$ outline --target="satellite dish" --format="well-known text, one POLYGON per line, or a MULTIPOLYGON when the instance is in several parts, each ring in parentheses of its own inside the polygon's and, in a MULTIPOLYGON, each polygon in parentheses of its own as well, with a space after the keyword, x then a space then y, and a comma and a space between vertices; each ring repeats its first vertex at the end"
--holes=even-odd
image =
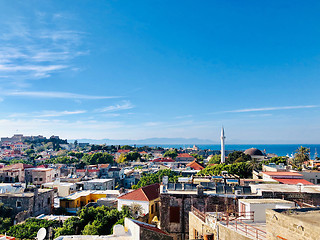
POLYGON ((45 239, 46 235, 46 229, 44 228, 40 228, 38 232, 37 233, 37 237, 36 238, 37 240, 41 240, 45 239))

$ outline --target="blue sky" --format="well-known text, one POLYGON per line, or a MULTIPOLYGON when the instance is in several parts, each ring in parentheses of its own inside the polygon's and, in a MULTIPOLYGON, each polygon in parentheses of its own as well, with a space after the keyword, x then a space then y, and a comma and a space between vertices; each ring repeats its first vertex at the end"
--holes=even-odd
POLYGON ((200 1, 86 1, 82 0, 72 1, 12 1, 0 1, 0 136, 9 136, 16 133, 49 136, 53 134, 66 138, 81 138, 142 139, 152 137, 193 137, 218 141, 221 125, 226 127, 227 141, 235 143, 319 143, 320 129, 319 77, 320 69, 320 1, 200 1))

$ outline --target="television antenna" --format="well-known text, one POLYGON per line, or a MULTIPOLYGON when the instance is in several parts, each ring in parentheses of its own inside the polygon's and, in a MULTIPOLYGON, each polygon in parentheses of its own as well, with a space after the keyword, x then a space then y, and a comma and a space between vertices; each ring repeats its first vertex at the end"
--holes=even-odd
POLYGON ((46 229, 42 227, 42 229, 41 227, 37 233, 37 235, 36 239, 39 240, 44 240, 46 236, 46 229))

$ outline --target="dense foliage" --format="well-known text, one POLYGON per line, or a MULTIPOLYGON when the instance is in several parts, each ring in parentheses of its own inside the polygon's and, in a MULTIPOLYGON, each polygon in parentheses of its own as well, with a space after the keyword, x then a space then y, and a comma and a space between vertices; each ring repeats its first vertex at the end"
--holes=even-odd
POLYGON ((218 155, 213 155, 210 159, 208 163, 209 164, 219 164, 221 161, 221 155, 220 154, 218 155))
POLYGON ((175 159, 178 155, 178 153, 176 149, 169 149, 171 150, 167 150, 163 155, 163 157, 169 157, 173 159, 175 159))
POLYGON ((296 167, 300 167, 302 166, 304 162, 308 161, 310 158, 309 153, 310 155, 310 149, 302 146, 301 147, 297 149, 295 154, 294 157, 294 165, 298 166, 296 167))
POLYGON ((202 162, 204 159, 204 157, 200 155, 197 154, 197 153, 193 153, 189 155, 194 156, 192 157, 196 158, 197 161, 202 162))
POLYGON ((90 207, 81 209, 77 214, 77 216, 70 218, 64 222, 62 227, 57 228, 55 231, 55 237, 62 235, 108 235, 112 233, 112 227, 116 224, 122 224, 125 217, 131 217, 131 213, 128 207, 125 207, 120 211, 114 208, 109 208, 105 206, 101 206, 99 207, 90 207))
POLYGON ((234 174, 239 176, 241 178, 246 178, 251 177, 252 173, 252 168, 249 163, 241 162, 240 163, 228 164, 230 165, 224 164, 219 164, 211 166, 207 166, 206 168, 200 171, 197 175, 220 175, 222 171, 226 171, 230 174, 234 174))
POLYGON ((13 224, 13 209, 10 207, 6 206, 2 203, 0 203, 0 233, 4 234, 13 224))
POLYGON ((118 157, 117 162, 120 163, 131 161, 135 161, 140 160, 142 156, 137 152, 130 152, 126 154, 123 153, 118 157))
POLYGON ((287 162, 287 158, 285 157, 272 157, 271 159, 263 161, 262 163, 265 165, 267 165, 271 163, 276 163, 274 164, 279 165, 281 163, 285 164, 286 166, 287 162))
POLYGON ((233 151, 235 152, 229 153, 227 160, 226 158, 226 163, 230 163, 228 164, 239 162, 244 162, 249 161, 251 160, 251 156, 244 153, 245 152, 239 151, 233 151))
POLYGON ((24 223, 15 225, 11 227, 10 228, 8 232, 7 230, 7 235, 12 236, 18 239, 35 239, 36 236, 39 229, 43 227, 45 228, 54 227, 52 228, 59 227, 60 225, 59 221, 53 220, 55 221, 50 221, 42 219, 30 218, 29 217, 24 223))
POLYGON ((113 163, 113 156, 107 153, 95 153, 93 154, 85 154, 82 159, 83 160, 85 164, 89 165, 104 164, 109 163, 113 163))
POLYGON ((156 183, 160 183, 162 180, 163 176, 168 176, 169 178, 169 182, 177 182, 178 178, 178 174, 176 172, 169 170, 171 169, 166 169, 164 170, 159 170, 158 172, 150 174, 146 174, 145 176, 142 176, 137 184, 132 186, 132 189, 136 189, 152 184, 156 183))

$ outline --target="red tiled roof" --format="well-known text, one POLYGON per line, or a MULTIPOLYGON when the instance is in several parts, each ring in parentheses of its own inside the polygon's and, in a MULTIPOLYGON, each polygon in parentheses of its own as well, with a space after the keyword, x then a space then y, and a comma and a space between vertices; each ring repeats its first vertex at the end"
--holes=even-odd
POLYGON ((163 234, 167 235, 169 234, 165 232, 158 228, 154 225, 149 224, 135 220, 131 220, 139 226, 143 228, 145 228, 149 230, 163 234))
POLYGON ((88 169, 88 172, 99 172, 99 170, 97 169, 88 169))
POLYGON ((283 184, 288 184, 295 185, 299 183, 300 183, 304 185, 314 185, 314 184, 304 179, 284 179, 278 178, 274 180, 278 181, 283 184))
POLYGON ((171 158, 158 158, 151 161, 154 162, 174 162, 176 161, 171 158))
POLYGON ((303 175, 299 173, 295 172, 262 172, 262 173, 276 178, 277 177, 285 176, 289 176, 302 177, 303 175))
POLYGON ((129 150, 121 149, 116 152, 120 153, 127 153, 131 151, 129 150))
POLYGON ((187 166, 194 169, 195 170, 200 170, 204 169, 204 167, 198 163, 197 164, 196 160, 195 160, 191 162, 186 165, 187 166))
POLYGON ((108 168, 110 164, 99 164, 99 166, 98 164, 99 168, 108 168))
POLYGON ((85 169, 77 169, 76 172, 85 172, 87 170, 85 169))
POLYGON ((42 164, 44 165, 37 166, 37 168, 48 168, 48 165, 46 164, 42 164))
POLYGON ((188 157, 191 158, 189 157, 194 158, 192 156, 187 153, 181 153, 180 155, 179 153, 177 157, 188 157))
POLYGON ((159 190, 160 186, 157 182, 156 184, 149 185, 138 189, 130 192, 118 197, 118 199, 134 200, 141 201, 151 201, 159 197, 159 190))

